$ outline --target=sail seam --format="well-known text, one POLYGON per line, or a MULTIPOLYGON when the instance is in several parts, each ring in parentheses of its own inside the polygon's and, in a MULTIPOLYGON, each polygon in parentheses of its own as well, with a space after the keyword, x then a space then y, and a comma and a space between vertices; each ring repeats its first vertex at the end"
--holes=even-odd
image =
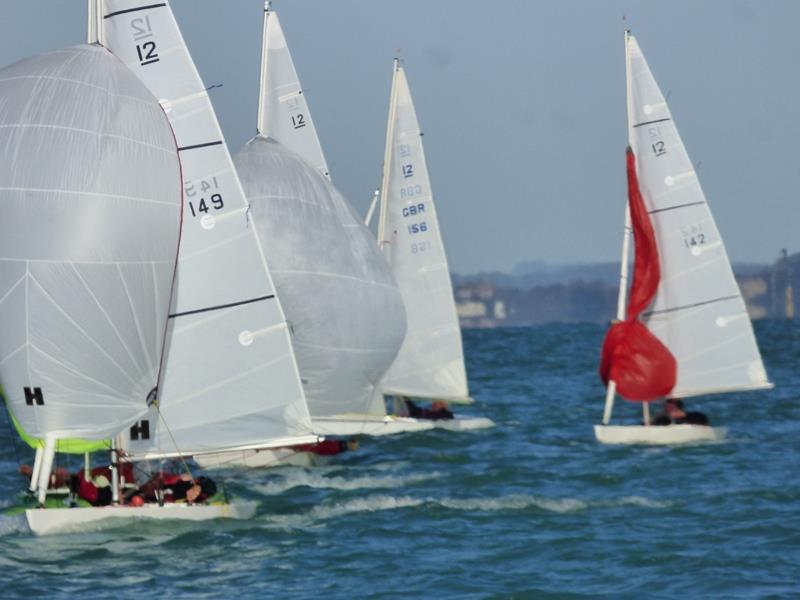
POLYGON ((235 307, 275 298, 275 293, 242 301, 219 305, 172 314, 168 315, 170 319, 185 316, 229 308, 235 307))
POLYGON ((710 304, 728 300, 738 299, 739 295, 731 295, 682 306, 675 307, 643 313, 642 317, 647 317, 660 314, 669 313, 710 304))
POLYGON ((637 128, 643 126, 662 122, 669 121, 672 119, 669 117, 665 118, 654 120, 643 122, 633 125, 634 128, 637 128))
POLYGON ((158 3, 160 4, 155 4, 132 8, 126 9, 121 10, 110 13, 104 16, 104 20, 123 14, 124 14, 157 8, 166 6, 166 3, 158 3))
POLYGON ((648 214, 652 215, 657 213, 669 211, 681 208, 699 205, 706 204, 704 200, 702 201, 698 201, 681 204, 667 207, 653 210, 648 212, 648 214))

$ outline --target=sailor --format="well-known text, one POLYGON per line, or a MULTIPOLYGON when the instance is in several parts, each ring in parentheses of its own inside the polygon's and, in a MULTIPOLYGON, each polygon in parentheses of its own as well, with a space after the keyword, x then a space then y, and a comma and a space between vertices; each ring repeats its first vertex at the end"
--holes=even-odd
POLYGON ((136 490, 126 495, 126 503, 139 506, 145 502, 170 502, 185 501, 190 504, 204 502, 217 493, 217 487, 213 480, 204 476, 194 478, 188 473, 182 475, 160 472, 154 475, 145 483, 136 490))
POLYGON ((430 409, 418 407, 415 403, 408 398, 405 398, 405 404, 408 416, 414 418, 436 420, 448 420, 454 418, 454 414, 449 410, 447 402, 443 400, 434 400, 430 409))
POLYGON ((313 444, 295 446, 291 447, 298 452, 309 452, 321 456, 333 456, 348 451, 354 451, 358 449, 360 443, 355 439, 346 440, 327 439, 313 444))
POLYGON ((667 398, 664 402, 662 410, 654 419, 652 423, 654 425, 686 424, 709 425, 709 419, 704 413, 697 411, 684 411, 684 402, 679 398, 667 398))

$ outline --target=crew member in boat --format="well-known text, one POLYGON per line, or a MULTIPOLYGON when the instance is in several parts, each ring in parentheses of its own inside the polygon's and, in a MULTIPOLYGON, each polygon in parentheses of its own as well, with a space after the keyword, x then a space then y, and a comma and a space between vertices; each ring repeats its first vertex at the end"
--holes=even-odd
MULTIPOLYGON (((55 468, 50 477, 48 484, 48 489, 57 489, 67 487, 70 479, 70 474, 68 470, 62 467, 55 468)), ((33 470, 31 466, 27 464, 21 464, 18 470, 20 474, 30 480, 32 476, 33 470)))
POLYGON ((683 401, 679 398, 667 398, 660 413, 654 419, 651 424, 656 425, 687 424, 705 425, 709 425, 709 419, 704 413, 697 411, 685 411, 683 401))
POLYGON ((190 504, 204 502, 217 493, 217 487, 214 481, 210 478, 203 476, 195 478, 188 473, 180 475, 169 473, 160 472, 155 474, 145 483, 137 489, 126 495, 125 502, 135 506, 140 506, 145 503, 160 502, 173 502, 184 501, 190 504))
MULTIPOLYGON (((113 495, 111 482, 113 475, 110 466, 92 468, 88 478, 83 470, 70 477, 70 490, 72 494, 84 500, 93 506, 106 506, 111 504, 113 500, 113 495)), ((128 462, 120 462, 118 466, 120 480, 122 484, 122 489, 129 485, 135 486, 135 477, 133 464, 128 462)))
POLYGON ((455 418, 453 412, 449 410, 447 402, 443 400, 434 400, 430 409, 417 406, 411 399, 404 398, 407 416, 412 418, 436 420, 447 420, 455 418))
POLYGON ((309 452, 321 456, 331 456, 340 454, 347 451, 354 451, 358 449, 360 443, 355 439, 346 440, 326 439, 320 442, 291 447, 298 452, 309 452))

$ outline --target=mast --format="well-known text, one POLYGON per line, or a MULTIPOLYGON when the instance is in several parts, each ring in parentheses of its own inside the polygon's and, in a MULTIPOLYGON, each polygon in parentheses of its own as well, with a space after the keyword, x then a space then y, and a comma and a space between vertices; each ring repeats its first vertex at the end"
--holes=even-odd
MULTIPOLYGON (((631 223, 630 211, 626 200, 622 248, 620 268, 620 281, 617 306, 616 320, 621 321, 625 319, 628 276, 628 265, 630 245, 631 223)), ((625 62, 626 72, 626 104, 628 139, 628 144, 633 148, 632 125, 632 85, 630 65, 630 57, 628 47, 630 31, 626 29, 624 33, 625 62)), ((611 379, 608 384, 602 424, 607 425, 610 421, 616 390, 616 383, 611 379)), ((649 424, 647 403, 644 403, 646 413, 646 423, 649 424)))
POLYGON ((92 44, 98 42, 97 34, 96 7, 96 0, 87 0, 87 43, 92 44))
POLYGON ((390 97, 389 115, 387 125, 387 130, 385 152, 384 156, 382 181, 380 191, 380 208, 377 239, 379 247, 384 252, 385 246, 389 242, 386 238, 386 226, 388 218, 388 187, 390 178, 392 149, 394 144, 394 140, 396 113, 397 83, 397 79, 400 66, 400 58, 394 58, 392 87, 390 97))
POLYGON ((267 34, 268 22, 270 17, 271 1, 266 0, 264 7, 263 29, 262 36, 262 49, 260 71, 260 82, 258 106, 257 128, 257 132, 263 135, 266 130, 266 118, 265 109, 268 90, 267 89, 267 75, 268 39, 267 34))

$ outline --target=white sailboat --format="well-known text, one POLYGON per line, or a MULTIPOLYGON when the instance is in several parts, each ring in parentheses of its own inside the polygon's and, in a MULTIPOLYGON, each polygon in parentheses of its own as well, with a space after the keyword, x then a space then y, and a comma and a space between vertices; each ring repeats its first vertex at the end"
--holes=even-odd
POLYGON ((168 2, 154 4, 144 0, 106 0, 100 41, 127 64, 159 100, 167 115, 177 140, 183 173, 185 206, 175 294, 169 321, 167 355, 158 405, 131 430, 124 446, 133 460, 154 459, 229 451, 278 447, 315 441, 286 321, 271 275, 259 235, 258 220, 252 215, 206 91, 182 37, 168 2))
MULTIPOLYGON (((395 58, 387 130, 377 239, 403 295, 408 323, 406 336, 398 356, 381 381, 380 392, 402 398, 420 398, 444 400, 450 403, 471 404, 468 388, 461 336, 450 275, 434 203, 422 141, 422 136, 403 64, 395 58)), ((492 426, 494 422, 485 418, 458 418, 429 421, 435 427, 450 429, 478 429, 492 426)), ((374 405, 378 411, 383 405, 382 399, 374 405)))
MULTIPOLYGON (((68 48, 30 58, 0 70, 0 132, 0 201, 5 208, 0 237, 0 381, 8 410, 25 434, 45 441, 37 450, 33 483, 39 505, 45 505, 53 460, 60 440, 83 438, 88 441, 108 439, 140 418, 147 410, 146 400, 157 387, 180 233, 180 166, 177 148, 167 120, 156 99, 116 57, 97 45, 68 48)), ((25 511, 30 528, 40 534, 66 522, 61 510, 69 512, 68 521, 98 518, 95 508, 54 509, 36 507, 25 511)))
MULTIPOLYGON (((271 447, 315 441, 285 323, 248 207, 207 96, 178 29, 168 2, 90 1, 90 36, 96 36, 113 54, 94 46, 91 51, 114 61, 129 80, 120 97, 135 100, 137 88, 152 101, 176 160, 172 185, 157 178, 165 157, 149 165, 130 152, 120 157, 106 152, 112 170, 90 169, 102 183, 107 178, 128 190, 137 190, 128 180, 143 180, 174 199, 175 246, 169 249, 169 285, 157 285, 155 266, 142 259, 170 239, 154 226, 142 227, 153 239, 130 227, 130 235, 116 238, 128 242, 134 236, 138 245, 123 245, 123 250, 137 260, 127 261, 146 271, 126 284, 127 303, 119 293, 110 298, 101 294, 118 292, 119 283, 102 293, 86 284, 113 317, 115 309, 135 323, 135 329, 123 332, 110 317, 112 331, 125 349, 157 350, 159 355, 136 362, 154 370, 143 395, 139 389, 124 395, 126 412, 101 429, 42 430, 19 418, 29 435, 45 438, 45 448, 36 467, 40 500, 45 498, 56 438, 63 436, 97 439, 131 426, 117 438, 129 460, 176 457, 225 450, 271 447), (161 328, 147 322, 140 306, 132 306, 131 293, 161 304, 161 328), (181 239, 177 270, 175 264, 179 228, 181 239), (149 341, 154 331, 162 336, 158 343, 149 341), (169 358, 161 364, 165 343, 169 358), (180 219, 181 193, 183 187, 183 215, 180 219), (140 77, 137 81, 123 63, 140 77)), ((112 477, 114 506, 27 510, 28 522, 35 533, 72 530, 89 522, 136 518, 198 520, 223 517, 249 518, 256 510, 253 502, 130 506, 118 506, 119 482, 116 474, 112 477)), ((134 110, 117 102, 124 134, 147 132, 134 110)), ((90 421, 104 415, 107 409, 92 402, 98 399, 68 379, 67 387, 92 407, 90 421)), ((108 365, 87 353, 99 365, 81 363, 75 374, 94 382, 108 365)), ((41 387, 25 387, 27 404, 40 404, 41 387)), ((99 218, 92 218, 90 233, 110 231, 99 218)), ((136 213, 118 212, 120 224, 137 223, 136 213)), ((82 347, 68 348, 80 358, 82 347)), ((127 370, 128 364, 114 365, 117 371, 127 370)), ((158 148, 150 138, 142 146, 158 148)), ((13 298, 13 287, 4 299, 13 298)))
MULTIPOLYGON (((269 243, 271 274, 286 306, 286 313, 292 329, 292 340, 315 433, 342 435, 369 433, 375 427, 383 428, 383 417, 375 424, 367 413, 375 385, 395 358, 405 333, 405 314, 400 293, 371 235, 347 201, 331 183, 325 157, 277 14, 265 3, 257 132, 234 159, 264 246, 269 243), (352 427, 345 434, 342 427, 352 427)), ((269 466, 306 459, 286 449, 220 453, 196 458, 205 467, 222 465, 269 466)))
MULTIPOLYGON (((629 144, 635 157, 635 168, 649 221, 655 234, 660 280, 652 302, 640 316, 644 325, 670 352, 677 364, 675 383, 666 397, 679 398, 709 394, 770 388, 749 318, 722 241, 693 167, 679 135, 666 102, 634 37, 625 32, 629 144)), ((603 423, 594 427, 597 440, 611 444, 632 443, 669 444, 722 439, 726 429, 692 424, 650 425, 648 402, 644 402, 644 425, 609 425, 618 382, 611 380, 608 386, 603 423)), ((623 247, 617 320, 622 322, 626 316, 627 270, 632 213, 628 209, 623 247)))

